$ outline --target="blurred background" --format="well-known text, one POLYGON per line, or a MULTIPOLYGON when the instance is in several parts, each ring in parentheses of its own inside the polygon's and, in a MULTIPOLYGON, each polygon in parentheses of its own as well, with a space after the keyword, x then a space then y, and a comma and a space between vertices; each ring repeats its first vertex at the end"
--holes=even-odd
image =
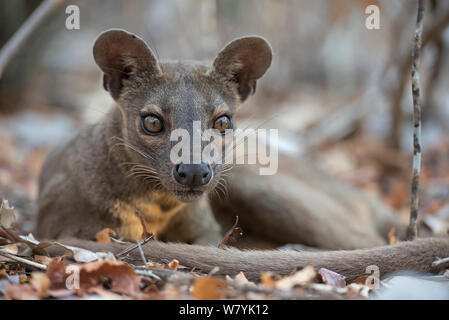
MULTIPOLYGON (((22 229, 29 231, 33 226, 34 199, 37 194, 37 179, 42 162, 49 149, 75 133, 82 124, 96 121, 113 106, 113 101, 101 85, 101 75, 92 58, 92 46, 98 34, 109 28, 122 28, 139 35, 149 44, 161 59, 193 59, 211 61, 222 47, 235 37, 250 34, 258 34, 268 39, 274 49, 274 61, 266 76, 258 84, 258 90, 239 112, 240 118, 268 128, 280 128, 288 142, 281 148, 298 156, 310 157, 328 172, 379 197, 404 217, 408 216, 411 166, 412 162, 412 100, 410 78, 411 50, 416 18, 417 2, 407 0, 198 0, 61 0, 60 5, 50 12, 4 69, 0 81, 0 197, 6 197, 17 207, 22 229), (66 7, 72 3, 80 7, 80 30, 66 30, 66 7), (380 8, 380 29, 367 30, 365 8, 373 4, 380 8)), ((423 98, 423 168, 421 176, 421 211, 427 214, 427 225, 433 229, 444 228, 437 218, 449 218, 449 0, 427 0, 426 4, 421 62, 421 83, 423 98)), ((4 45, 43 1, 39 0, 1 0, 0 5, 0 48, 4 45)))

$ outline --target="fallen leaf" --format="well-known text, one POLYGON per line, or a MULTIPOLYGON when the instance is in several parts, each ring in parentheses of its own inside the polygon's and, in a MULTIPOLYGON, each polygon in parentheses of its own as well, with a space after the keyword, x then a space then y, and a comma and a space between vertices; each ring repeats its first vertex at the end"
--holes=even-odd
POLYGON ((30 277, 24 274, 20 274, 19 277, 19 283, 23 284, 24 283, 28 283, 30 279, 29 279, 30 277))
POLYGON ((66 280, 70 273, 66 273, 66 269, 67 265, 61 257, 54 257, 50 262, 47 267, 46 274, 50 281, 50 289, 53 290, 67 289, 66 280))
POLYGON ((35 239, 33 235, 31 233, 26 236, 21 235, 17 236, 17 241, 25 244, 30 248, 31 248, 33 253, 35 254, 42 255, 47 255, 47 253, 44 249, 52 245, 54 243, 48 242, 41 242, 35 239))
POLYGON ((340 274, 322 267, 318 272, 318 278, 324 283, 333 286, 337 288, 344 288, 346 285, 345 277, 340 274))
POLYGON ((95 261, 99 259, 97 254, 93 252, 86 249, 70 246, 68 246, 57 242, 54 244, 56 244, 72 252, 73 256, 73 259, 77 262, 85 263, 95 261))
POLYGON ((6 271, 6 269, 0 269, 0 280, 7 279, 9 279, 8 275, 6 271))
POLYGON ((198 299, 205 300, 215 300, 224 298, 227 292, 228 287, 226 283, 219 279, 214 277, 206 276, 202 277, 195 279, 195 280, 191 287, 191 292, 194 297, 198 299))
POLYGON ((0 226, 1 226, 7 229, 10 229, 12 225, 16 222, 16 218, 14 212, 14 208, 10 206, 7 200, 3 199, 0 208, 0 226))
POLYGON ((310 283, 314 280, 316 276, 316 272, 313 266, 306 266, 306 267, 290 276, 284 278, 276 282, 276 288, 284 290, 288 290, 298 285, 300 286, 305 284, 310 283))
POLYGON ((79 277, 80 281, 80 290, 86 290, 93 286, 104 285, 107 280, 107 285, 113 292, 125 294, 133 296, 138 293, 139 290, 140 278, 131 266, 122 262, 110 260, 101 260, 80 265, 80 273, 79 277))
POLYGON ((359 297, 369 298, 369 295, 370 289, 368 286, 359 284, 357 283, 352 283, 345 287, 348 289, 347 294, 349 297, 361 296, 359 297))
POLYGON ((47 257, 49 256, 36 255, 33 257, 33 261, 35 261, 35 262, 43 264, 48 266, 52 259, 53 258, 47 257))
POLYGON ((64 298, 75 294, 74 290, 68 289, 58 289, 56 290, 49 290, 49 295, 54 298, 64 298))
POLYGON ((88 293, 91 294, 95 294, 104 299, 109 300, 124 300, 124 297, 120 295, 115 293, 108 290, 106 290, 98 286, 96 286, 88 289, 88 293))
POLYGON ((12 254, 13 255, 17 255, 19 251, 18 245, 16 244, 7 244, 9 245, 1 246, 0 249, 1 251, 12 254))
MULTIPOLYGON (((167 300, 172 300, 181 299, 183 300, 192 299, 190 295, 189 297, 185 292, 185 290, 182 290, 178 287, 170 283, 166 283, 161 293, 160 298, 167 300)), ((148 298, 153 299, 155 299, 154 294, 149 293, 151 294, 148 294, 148 298)))
POLYGON ((6 285, 5 295, 6 299, 15 300, 35 300, 39 298, 36 292, 31 284, 12 284, 7 286, 6 285))
POLYGON ((96 236, 96 241, 100 243, 110 243, 111 241, 111 240, 110 236, 114 236, 116 235, 115 231, 110 228, 105 228, 97 233, 96 236))
POLYGON ((41 272, 33 272, 31 276, 31 278, 30 282, 32 286, 36 291, 38 296, 41 298, 47 297, 49 294, 49 289, 51 284, 50 280, 46 274, 41 272))
POLYGON ((367 285, 367 281, 370 276, 369 275, 366 275, 359 277, 355 279, 352 283, 354 283, 362 285, 367 285))
POLYGON ((175 259, 173 259, 170 263, 166 264, 156 263, 158 262, 149 261, 147 262, 147 266, 150 268, 166 269, 177 270, 179 266, 179 261, 175 259))
POLYGON ((277 287, 276 286, 276 282, 273 278, 273 275, 275 275, 271 272, 263 272, 261 275, 261 283, 266 286, 273 288, 277 287))
POLYGON ((147 263, 147 267, 151 268, 168 269, 168 266, 165 264, 163 264, 151 261, 148 261, 147 263))
POLYGON ((244 283, 249 283, 248 279, 246 277, 243 272, 239 272, 235 277, 235 279, 237 282, 244 283))
POLYGON ((175 259, 174 259, 167 265, 169 269, 176 271, 177 270, 179 265, 179 261, 175 259))

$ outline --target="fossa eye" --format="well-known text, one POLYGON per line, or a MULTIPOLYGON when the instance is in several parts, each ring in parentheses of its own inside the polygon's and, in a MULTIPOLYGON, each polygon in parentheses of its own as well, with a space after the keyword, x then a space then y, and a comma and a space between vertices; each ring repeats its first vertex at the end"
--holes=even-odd
POLYGON ((226 132, 226 130, 232 129, 232 125, 231 120, 228 116, 221 116, 215 120, 213 128, 219 131, 220 133, 225 134, 226 132))
POLYGON ((162 120, 157 117, 153 115, 147 115, 149 116, 142 117, 142 127, 145 133, 150 135, 160 133, 163 129, 163 125, 162 120))

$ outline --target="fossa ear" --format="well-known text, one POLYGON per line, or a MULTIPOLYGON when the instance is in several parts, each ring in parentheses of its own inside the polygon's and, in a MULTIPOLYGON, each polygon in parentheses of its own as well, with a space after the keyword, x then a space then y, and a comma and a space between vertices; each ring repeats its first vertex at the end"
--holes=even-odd
POLYGON ((129 78, 132 82, 132 78, 138 72, 145 72, 146 75, 157 75, 162 73, 158 62, 154 54, 145 42, 139 37, 124 30, 116 29, 111 29, 100 34, 95 43, 93 49, 93 55, 96 63, 104 73, 103 80, 103 85, 105 90, 109 91, 113 99, 117 101, 120 96, 124 84, 124 80, 129 78))
POLYGON ((272 58, 272 50, 270 45, 264 38, 257 36, 246 36, 232 41, 221 50, 213 62, 212 72, 224 78, 224 80, 237 83, 238 93, 242 102, 247 99, 250 94, 254 94, 256 87, 256 81, 263 76, 271 64, 272 58))

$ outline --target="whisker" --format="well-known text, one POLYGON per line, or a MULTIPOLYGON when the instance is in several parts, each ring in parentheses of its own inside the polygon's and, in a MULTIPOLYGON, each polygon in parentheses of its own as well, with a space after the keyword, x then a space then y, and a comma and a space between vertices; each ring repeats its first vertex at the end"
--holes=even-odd
POLYGON ((122 138, 117 136, 114 136, 110 139, 112 140, 114 139, 119 141, 119 143, 117 143, 112 146, 111 150, 116 146, 124 146, 129 148, 139 154, 143 157, 149 160, 156 160, 152 156, 140 150, 135 146, 126 141, 122 138))

